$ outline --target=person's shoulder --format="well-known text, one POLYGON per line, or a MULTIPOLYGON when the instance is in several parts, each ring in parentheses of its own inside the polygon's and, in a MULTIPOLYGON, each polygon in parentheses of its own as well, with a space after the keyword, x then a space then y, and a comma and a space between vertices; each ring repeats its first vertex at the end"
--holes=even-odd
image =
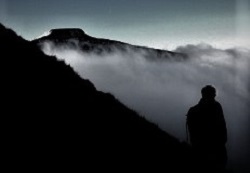
POLYGON ((192 114, 197 111, 198 107, 198 103, 197 105, 190 107, 189 111, 188 112, 187 116, 192 114))
POLYGON ((214 103, 216 107, 221 108, 222 108, 221 104, 217 101, 216 102, 216 99, 214 103))
POLYGON ((215 101, 214 108, 214 110, 216 110, 221 113, 223 114, 223 109, 221 105, 218 101, 215 101))
POLYGON ((188 110, 192 111, 196 110, 198 107, 198 105, 195 105, 189 108, 191 109, 188 110))

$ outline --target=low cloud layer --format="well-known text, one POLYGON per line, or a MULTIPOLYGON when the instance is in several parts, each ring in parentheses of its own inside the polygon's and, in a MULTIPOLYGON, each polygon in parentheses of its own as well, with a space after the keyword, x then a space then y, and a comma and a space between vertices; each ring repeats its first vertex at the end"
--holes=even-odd
POLYGON ((84 78, 90 79, 95 85, 97 89, 111 93, 128 106, 147 118, 157 124, 163 129, 181 140, 185 140, 186 133, 185 128, 186 113, 190 107, 198 103, 201 96, 200 91, 204 85, 211 84, 217 88, 218 92, 217 99, 223 106, 228 128, 229 138, 228 146, 230 161, 237 165, 242 164, 247 158, 250 131, 249 127, 250 123, 250 107, 250 73, 249 69, 250 65, 250 50, 244 49, 233 49, 221 50, 205 44, 195 45, 188 45, 179 47, 174 51, 187 54, 190 57, 184 61, 175 61, 171 60, 159 61, 150 61, 145 58, 147 52, 141 52, 127 49, 126 53, 117 50, 112 53, 105 53, 101 56, 94 53, 83 53, 78 49, 65 46, 57 47, 53 44, 48 42, 43 44, 43 49, 46 54, 55 55, 59 58, 64 60, 69 64, 84 78))

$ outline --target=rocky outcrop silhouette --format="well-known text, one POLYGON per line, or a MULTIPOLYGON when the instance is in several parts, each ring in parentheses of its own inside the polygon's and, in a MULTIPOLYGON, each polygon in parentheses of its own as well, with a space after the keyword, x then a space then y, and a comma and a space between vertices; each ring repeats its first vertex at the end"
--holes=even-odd
MULTIPOLYGON (((188 160, 186 156, 188 150, 176 139, 146 120, 141 116, 118 101, 115 97, 110 94, 97 91, 93 84, 89 81, 81 78, 71 67, 51 56, 47 56, 32 42, 27 41, 16 35, 16 33, 0 24, 0 45, 3 74, 1 85, 2 124, 3 133, 2 140, 4 164, 11 170, 13 169, 29 171, 74 171, 78 170, 82 171, 86 170, 97 171, 147 171, 151 170, 155 172, 165 171, 177 171, 187 170, 188 160)), ((76 30, 70 37, 84 34, 81 30, 76 30)), ((64 33, 64 31, 56 31, 60 37, 60 32, 64 33)), ((62 36, 66 38, 66 34, 62 36)))
POLYGON ((82 29, 74 28, 62 28, 60 29, 52 29, 49 33, 51 34, 49 34, 52 38, 65 39, 73 39, 71 38, 79 39, 83 39, 85 37, 89 37, 82 29))

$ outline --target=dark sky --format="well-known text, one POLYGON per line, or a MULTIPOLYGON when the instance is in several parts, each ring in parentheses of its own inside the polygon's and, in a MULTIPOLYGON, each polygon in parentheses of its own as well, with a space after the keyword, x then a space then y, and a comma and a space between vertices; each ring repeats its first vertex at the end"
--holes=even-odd
MULTIPOLYGON (((235 42, 235 37, 239 37, 239 27, 244 28, 250 26, 248 22, 249 18, 245 17, 249 14, 249 0, 155 0, 106 0, 104 1, 96 0, 10 0, 0 0, 0 21, 6 25, 14 29, 21 35, 27 39, 32 39, 53 28, 64 27, 80 27, 92 36, 114 39, 136 44, 162 48, 173 48, 179 45, 204 42, 219 46, 234 46, 235 42)), ((244 39, 246 34, 241 30, 244 39)))

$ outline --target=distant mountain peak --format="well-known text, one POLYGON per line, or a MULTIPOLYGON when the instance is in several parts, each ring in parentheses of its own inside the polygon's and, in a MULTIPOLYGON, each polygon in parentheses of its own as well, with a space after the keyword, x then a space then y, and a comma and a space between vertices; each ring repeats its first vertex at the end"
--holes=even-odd
POLYGON ((56 34, 63 35, 71 37, 78 37, 86 35, 86 34, 82 29, 76 28, 62 28, 58 29, 54 29, 50 30, 50 32, 53 36, 53 34, 58 35, 56 34))
POLYGON ((58 29, 53 29, 32 41, 36 44, 41 45, 45 42, 47 41, 52 42, 56 45, 59 46, 69 46, 72 48, 80 48, 81 51, 86 52, 90 52, 95 53, 100 55, 104 53, 110 53, 118 50, 124 52, 128 49, 132 51, 139 52, 143 51, 147 53, 146 54, 145 57, 152 60, 153 59, 167 59, 175 57, 176 58, 180 60, 185 59, 187 56, 183 54, 175 52, 165 50, 150 48, 142 46, 138 46, 118 41, 100 38, 93 37, 86 34, 82 29, 76 28, 62 28, 58 29), (74 42, 75 40, 78 42, 74 42))
POLYGON ((47 37, 59 39, 73 39, 77 38, 77 39, 86 37, 87 35, 82 29, 76 28, 61 28, 59 29, 52 29, 48 32, 47 32, 40 37, 40 38, 47 37))

